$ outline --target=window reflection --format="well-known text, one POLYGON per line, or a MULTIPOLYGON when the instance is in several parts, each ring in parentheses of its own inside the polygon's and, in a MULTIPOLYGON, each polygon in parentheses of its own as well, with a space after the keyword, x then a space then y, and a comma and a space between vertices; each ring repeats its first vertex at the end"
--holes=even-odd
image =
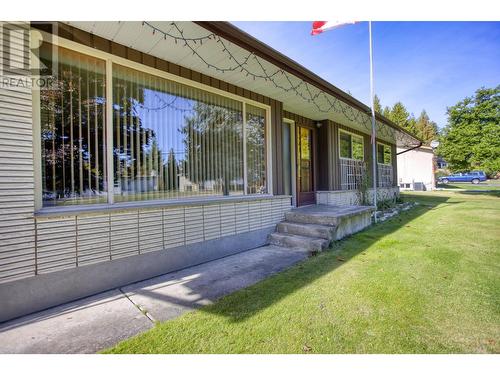
MULTIPOLYGON (((114 157, 115 163, 114 193, 116 201, 175 198, 202 195, 236 195, 244 193, 243 123, 243 104, 237 101, 128 68, 116 65, 113 70, 114 114, 114 157)), ((247 105, 247 119, 246 130, 248 194, 265 193, 265 110, 247 105)))

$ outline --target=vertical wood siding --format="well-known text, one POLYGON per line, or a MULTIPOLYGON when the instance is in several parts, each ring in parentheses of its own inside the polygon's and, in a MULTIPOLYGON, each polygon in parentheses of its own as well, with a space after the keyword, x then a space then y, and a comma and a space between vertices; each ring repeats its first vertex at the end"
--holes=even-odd
POLYGON ((393 186, 395 187, 399 186, 397 171, 397 149, 395 145, 391 145, 391 155, 392 159, 393 175, 393 186))
MULTIPOLYGON (((31 89, 27 87, 6 87, 0 86, 0 282, 35 275, 35 228, 33 215, 34 209, 34 188, 32 130, 32 110, 31 89)), ((29 37, 27 33, 19 32, 12 32, 9 39, 10 47, 5 55, 9 61, 5 61, 3 52, 6 47, 3 35, 10 31, 20 28, 29 31, 29 25, 16 23, 15 25, 5 22, 0 22, 0 82, 7 77, 12 77, 11 61, 22 65, 25 53, 29 44, 29 37)), ((29 78, 29 71, 24 71, 25 75, 19 78, 29 78)))

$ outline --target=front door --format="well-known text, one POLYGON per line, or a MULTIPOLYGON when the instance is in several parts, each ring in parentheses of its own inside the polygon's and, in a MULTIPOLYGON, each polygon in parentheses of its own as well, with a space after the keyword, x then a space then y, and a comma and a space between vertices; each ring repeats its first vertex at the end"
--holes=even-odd
POLYGON ((297 204, 298 206, 310 204, 315 204, 315 198, 313 168, 313 130, 305 127, 297 126, 296 138, 297 142, 297 188, 298 192, 297 197, 297 204))

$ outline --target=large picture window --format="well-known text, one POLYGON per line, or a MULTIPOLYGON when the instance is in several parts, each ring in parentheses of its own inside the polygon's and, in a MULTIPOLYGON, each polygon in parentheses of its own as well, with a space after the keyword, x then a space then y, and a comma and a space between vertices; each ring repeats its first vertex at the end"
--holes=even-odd
POLYGON ((40 110, 42 177, 42 198, 44 206, 71 204, 100 203, 106 202, 106 132, 104 120, 105 104, 105 61, 62 48, 57 48, 57 60, 52 61, 53 46, 45 42, 40 49, 41 75, 50 76, 49 84, 40 89, 40 110))
MULTIPOLYGON (((112 63, 110 110, 112 114, 112 123, 107 125, 111 132, 112 146, 106 144, 106 68, 105 61, 58 46, 58 67, 54 84, 42 90, 40 102, 42 158, 43 206, 149 200, 174 199, 197 196, 223 196, 267 193, 266 138, 267 114, 266 109, 238 100, 125 66, 112 63), (108 182, 107 158, 112 160, 112 180, 108 182)), ((47 67, 45 74, 52 72, 51 52, 53 46, 47 45, 41 56, 41 64, 47 67)))
POLYGON ((114 187, 115 201, 121 201, 174 198, 197 195, 226 195, 243 194, 244 185, 243 142, 243 106, 240 102, 121 66, 115 65, 113 69, 114 187))

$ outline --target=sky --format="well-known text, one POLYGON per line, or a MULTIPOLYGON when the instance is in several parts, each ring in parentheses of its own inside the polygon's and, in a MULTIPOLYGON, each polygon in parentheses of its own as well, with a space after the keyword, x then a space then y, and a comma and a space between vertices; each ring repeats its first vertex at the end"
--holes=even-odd
MULTIPOLYGON (((431 119, 441 128, 447 123, 446 108, 473 94, 479 87, 494 87, 500 84, 500 22, 372 22, 375 91, 384 106, 400 101, 417 117, 424 108, 431 119)), ((363 22, 334 29, 314 37, 310 35, 311 22, 232 22, 238 27, 296 61, 323 78, 366 104, 370 102, 368 23, 363 22)))

